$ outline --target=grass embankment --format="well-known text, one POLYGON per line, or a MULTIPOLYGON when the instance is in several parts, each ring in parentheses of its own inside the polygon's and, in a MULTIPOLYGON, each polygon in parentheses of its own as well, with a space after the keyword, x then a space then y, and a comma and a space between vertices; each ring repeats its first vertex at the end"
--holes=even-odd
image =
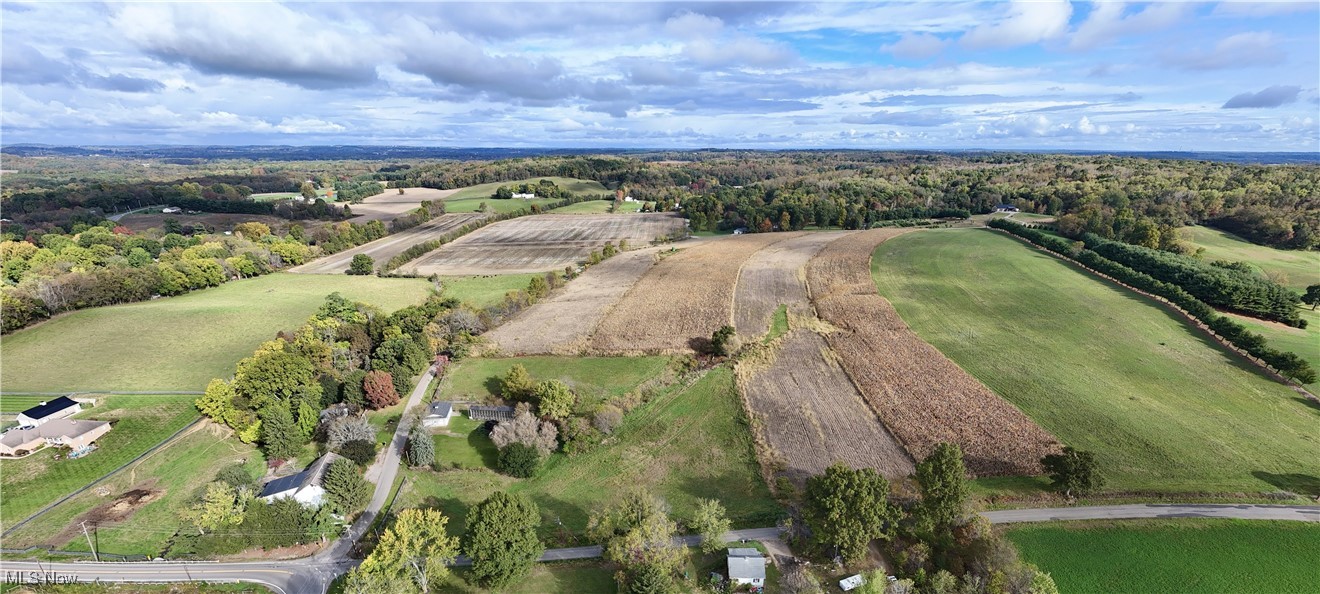
POLYGON ((1175 315, 1132 292, 1101 281, 1083 271, 1009 237, 985 230, 951 230, 906 234, 878 247, 872 263, 877 286, 916 332, 996 392, 1011 401, 1066 444, 1095 452, 1113 490, 1175 492, 1257 492, 1284 489, 1320 495, 1320 457, 1314 456, 1317 410, 1295 393, 1224 350, 1175 315))
POLYGON ((1189 518, 1163 521, 1077 522, 1028 525, 1008 529, 1007 536, 1020 550, 1024 559, 1051 573, 1060 591, 1072 594, 1131 592, 1154 594, 1206 594, 1228 592, 1243 594, 1301 594, 1315 591, 1317 576, 1315 560, 1320 558, 1320 523, 1195 519, 1189 518))
POLYGON ((54 455, 68 453, 65 448, 46 448, 24 458, 11 460, 0 460, 0 523, 6 527, 24 519, 42 507, 105 475, 161 442, 200 416, 193 404, 196 396, 159 395, 127 396, 105 396, 97 405, 78 414, 75 418, 111 421, 112 429, 97 441, 98 449, 82 458, 54 460, 54 455))
POLYGON ((464 188, 444 199, 447 213, 477 212, 480 205, 484 202, 497 213, 511 212, 534 205, 545 206, 557 201, 552 199, 533 199, 529 200, 517 199, 495 199, 491 197, 500 186, 514 187, 524 183, 535 184, 544 178, 553 181, 556 185, 569 191, 575 195, 608 194, 609 190, 597 182, 572 178, 556 177, 545 177, 511 181, 487 183, 464 188))
POLYGON ((501 303, 508 292, 526 289, 531 279, 537 276, 544 276, 544 272, 543 273, 461 276, 440 277, 443 297, 452 297, 475 307, 481 308, 501 303))
POLYGON ((1284 250, 1254 244, 1232 234, 1208 227, 1189 227, 1193 245, 1206 249, 1201 257, 1208 262, 1218 260, 1238 261, 1250 264, 1262 273, 1275 279, 1282 284, 1303 292, 1308 285, 1320 284, 1320 252, 1284 250))
MULTIPOLYGON (((1232 314, 1228 314, 1250 330, 1264 336, 1271 347, 1295 353, 1307 360, 1313 369, 1320 370, 1320 311, 1314 311, 1307 307, 1299 309, 1302 318, 1308 322, 1306 330, 1232 314)), ((1313 393, 1320 393, 1320 380, 1305 386, 1313 393)))
MULTIPOLYGON (((461 535, 467 510, 498 489, 528 494, 540 507, 543 518, 542 533, 559 547, 573 545, 584 530, 589 512, 631 488, 644 488, 667 499, 677 519, 687 519, 699 498, 716 498, 724 503, 735 525, 770 525, 780 511, 759 475, 747 424, 729 371, 717 368, 685 390, 680 385, 663 391, 646 404, 628 413, 622 425, 602 444, 588 452, 572 456, 554 453, 534 478, 519 481, 495 472, 493 446, 480 432, 466 432, 477 424, 453 419, 455 436, 437 435, 438 459, 445 465, 456 461, 473 470, 413 471, 400 501, 406 506, 437 506, 451 517, 450 530, 461 535)), ((662 358, 636 358, 576 359, 538 358, 469 361, 463 364, 493 365, 484 371, 460 368, 454 370, 455 382, 444 389, 448 397, 487 393, 487 380, 514 362, 522 362, 537 379, 561 378, 585 393, 625 393, 665 364, 662 358)))
POLYGON ((431 285, 425 280, 336 275, 275 274, 231 282, 220 286, 166 299, 77 311, 6 336, 0 345, 4 369, 2 389, 7 392, 100 391, 202 391, 211 378, 231 376, 236 362, 249 355, 260 342, 272 339, 279 330, 293 330, 318 309, 327 294, 338 291, 351 300, 367 302, 389 311, 423 301, 431 285))

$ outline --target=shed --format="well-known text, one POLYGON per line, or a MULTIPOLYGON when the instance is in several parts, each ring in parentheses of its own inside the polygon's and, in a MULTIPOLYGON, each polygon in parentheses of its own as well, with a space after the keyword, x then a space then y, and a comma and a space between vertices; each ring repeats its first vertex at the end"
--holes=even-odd
POLYGON ((18 414, 16 419, 21 427, 37 427, 49 421, 66 418, 78 413, 81 409, 81 404, 65 395, 47 402, 41 402, 36 406, 28 409, 18 414))
POLYGON ((511 420, 514 416, 514 408, 507 406, 471 406, 469 409, 469 417, 474 420, 480 420, 484 421, 495 420, 511 420))
POLYGON ((734 585, 748 585, 758 588, 764 587, 766 572, 766 558, 755 548, 730 548, 728 552, 727 564, 729 579, 734 585))
POLYGON ((864 579, 859 573, 839 581, 840 588, 844 591, 851 591, 863 585, 864 579))
POLYGON ((425 414, 422 418, 422 425, 429 428, 447 427, 452 416, 455 416, 452 403, 447 401, 437 401, 429 404, 425 414))

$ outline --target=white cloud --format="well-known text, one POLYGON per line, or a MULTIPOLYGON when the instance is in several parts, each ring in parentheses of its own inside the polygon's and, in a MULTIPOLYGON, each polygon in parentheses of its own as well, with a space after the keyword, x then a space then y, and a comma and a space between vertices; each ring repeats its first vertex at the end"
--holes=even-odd
POLYGON ((932 57, 939 54, 946 46, 948 42, 934 35, 919 33, 917 34, 907 34, 903 36, 895 43, 882 46, 880 49, 902 59, 923 59, 932 57))
POLYGON ((1233 35, 1222 40, 1209 50, 1195 50, 1188 52, 1169 52, 1160 57, 1166 65, 1192 70, 1213 70, 1277 65, 1285 60, 1285 53, 1277 47, 1274 35, 1268 32, 1250 32, 1233 35))
POLYGON ((683 55, 699 65, 706 67, 747 66, 766 68, 776 68, 786 66, 797 60, 797 55, 793 50, 783 45, 746 36, 741 36, 727 41, 715 41, 700 39, 689 42, 684 48, 683 55))
POLYGON ((1146 33, 1164 29, 1177 23, 1192 8, 1189 4, 1170 2, 1149 4, 1138 12, 1125 14, 1127 7, 1123 2, 1106 2, 1092 5, 1091 11, 1087 18, 1072 35, 1070 46, 1074 49, 1090 49, 1104 44, 1122 36, 1146 33))
POLYGON ((278 132, 286 134, 315 134, 344 132, 347 128, 335 123, 311 117, 286 118, 273 128, 278 132))
POLYGON ((1007 14, 997 22, 981 25, 963 35, 960 42, 965 46, 972 49, 987 49, 1012 47, 1031 44, 1056 38, 1066 32, 1072 9, 1071 5, 1066 1, 1056 1, 1034 2, 1023 0, 1016 0, 1011 4, 1007 14))
POLYGON ((709 38, 718 35, 724 26, 721 19, 691 12, 685 12, 680 15, 668 19, 664 25, 665 32, 672 36, 687 39, 709 38))

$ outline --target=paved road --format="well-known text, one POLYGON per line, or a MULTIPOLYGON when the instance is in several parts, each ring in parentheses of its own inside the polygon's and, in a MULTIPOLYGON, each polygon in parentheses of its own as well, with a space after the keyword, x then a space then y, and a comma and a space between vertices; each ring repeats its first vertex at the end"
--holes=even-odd
MULTIPOLYGON (((11 562, 0 559, 0 570, 6 578, 30 583, 44 575, 66 580, 116 582, 170 582, 203 581, 228 582, 239 581, 265 584, 278 594, 321 594, 335 577, 354 567, 358 563, 342 554, 351 545, 342 545, 349 538, 344 538, 333 547, 309 559, 273 562, 233 563, 198 562, 84 563, 11 562)), ((1287 520, 1320 522, 1320 506, 1221 505, 1213 504, 1134 504, 1128 505, 1011 510, 983 512, 994 523, 1003 523, 1095 519, 1177 518, 1198 517, 1264 520, 1287 520)), ((547 550, 540 560, 547 561, 592 558, 602 554, 599 546, 547 550)), ((778 539, 778 528, 734 530, 725 536, 728 541, 778 539)), ((688 546, 699 544, 699 536, 684 536, 677 540, 688 546)), ((361 534, 356 523, 350 535, 361 534)), ((410 397, 410 406, 416 402, 410 397)))
POLYGON ((1131 504, 1119 505, 986 511, 981 514, 996 524, 1032 522, 1103 519, 1182 518, 1225 518, 1259 520, 1286 520, 1320 522, 1320 506, 1298 506, 1211 504, 1131 504))

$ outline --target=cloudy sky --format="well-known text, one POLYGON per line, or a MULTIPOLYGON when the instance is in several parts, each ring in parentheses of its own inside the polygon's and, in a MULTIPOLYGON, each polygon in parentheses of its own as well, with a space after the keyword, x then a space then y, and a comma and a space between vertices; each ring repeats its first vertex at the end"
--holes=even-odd
POLYGON ((4 0, 0 12, 3 54, 0 141, 58 144, 386 144, 503 147, 1024 148, 1054 149, 1320 151, 1320 2, 1264 3, 899 2, 889 3, 481 3, 29 3, 4 0))

